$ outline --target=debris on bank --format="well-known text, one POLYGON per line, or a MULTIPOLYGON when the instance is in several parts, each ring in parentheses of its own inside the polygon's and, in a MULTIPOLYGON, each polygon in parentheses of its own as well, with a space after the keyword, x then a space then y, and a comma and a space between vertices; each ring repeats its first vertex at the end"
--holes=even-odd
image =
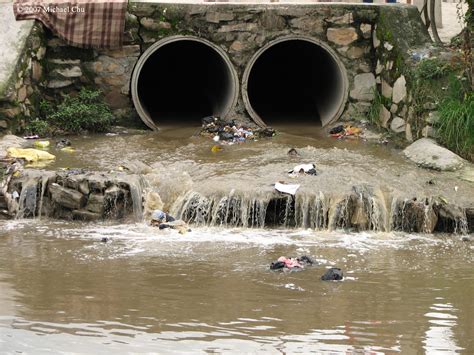
POLYGON ((337 125, 331 128, 328 133, 332 137, 339 140, 359 140, 373 142, 384 145, 388 143, 388 141, 385 134, 376 132, 372 130, 367 126, 369 125, 368 121, 359 121, 357 122, 351 122, 343 124, 337 125))
POLYGON ((329 134, 333 137, 338 139, 351 138, 359 138, 362 132, 362 128, 354 126, 350 124, 342 124, 344 125, 339 125, 334 127, 330 129, 329 134))
POLYGON ((45 160, 54 160, 55 156, 49 153, 42 150, 30 148, 7 148, 7 158, 22 159, 29 163, 45 160))
POLYGON ((275 130, 271 128, 259 128, 255 129, 237 123, 233 120, 227 121, 215 116, 209 116, 202 119, 202 128, 201 135, 212 138, 214 142, 225 145, 240 144, 250 140, 256 140, 260 138, 267 138, 275 136, 275 130))

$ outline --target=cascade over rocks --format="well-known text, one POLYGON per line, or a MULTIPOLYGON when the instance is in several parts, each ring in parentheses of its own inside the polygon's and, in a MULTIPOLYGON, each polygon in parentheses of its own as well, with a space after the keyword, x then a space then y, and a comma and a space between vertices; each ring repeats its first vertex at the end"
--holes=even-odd
POLYGON ((134 212, 138 210, 141 219, 142 212, 141 208, 142 204, 143 188, 138 182, 134 175, 122 173, 108 173, 107 175, 93 172, 86 172, 82 170, 70 170, 55 172, 29 169, 25 169, 17 176, 12 176, 9 183, 2 192, 10 217, 24 218, 33 217, 48 217, 64 219, 92 220, 107 219, 119 219, 129 216, 135 216, 134 212))
POLYGON ((425 197, 401 198, 388 190, 384 191, 377 187, 362 184, 338 191, 321 191, 317 188, 296 193, 295 197, 272 190, 252 192, 233 189, 229 192, 212 189, 205 193, 196 191, 189 175, 180 171, 164 168, 158 163, 154 168, 142 163, 134 165, 141 171, 148 172, 143 175, 125 172, 110 172, 106 174, 81 170, 69 170, 56 172, 25 169, 4 181, 2 195, 9 216, 19 218, 39 218, 44 216, 63 219, 93 220, 106 219, 116 220, 129 217, 139 221, 148 216, 153 209, 161 208, 185 222, 205 226, 215 226, 257 228, 310 228, 318 230, 328 230, 343 229, 355 231, 398 231, 422 233, 444 232, 465 234, 474 231, 474 209, 471 205, 466 208, 445 202, 443 198, 425 197))

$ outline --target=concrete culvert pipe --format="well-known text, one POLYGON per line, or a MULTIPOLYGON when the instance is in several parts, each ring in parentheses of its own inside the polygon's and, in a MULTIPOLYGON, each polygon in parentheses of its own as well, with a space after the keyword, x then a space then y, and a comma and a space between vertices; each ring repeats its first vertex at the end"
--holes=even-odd
POLYGON ((157 42, 144 52, 137 62, 132 75, 131 86, 132 97, 136 110, 143 121, 148 127, 157 130, 160 123, 179 123, 184 121, 192 125, 199 125, 203 117, 213 115, 224 117, 230 112, 236 103, 238 96, 238 78, 236 72, 226 54, 222 49, 206 40, 189 36, 173 36, 157 42))
POLYGON ((258 125, 262 126, 284 123, 303 122, 323 126, 337 120, 342 113, 348 96, 348 81, 345 68, 335 52, 326 44, 311 38, 291 36, 278 39, 266 45, 255 54, 247 66, 243 76, 242 87, 242 92, 244 103, 249 114, 258 125))

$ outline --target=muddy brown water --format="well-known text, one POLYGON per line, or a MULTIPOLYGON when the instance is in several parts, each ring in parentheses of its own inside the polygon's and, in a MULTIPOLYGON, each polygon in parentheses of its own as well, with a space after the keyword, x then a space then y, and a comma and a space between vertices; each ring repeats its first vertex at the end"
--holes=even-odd
MULTIPOLYGON (((192 232, 183 236, 169 231, 161 232, 142 223, 84 223, 43 220, 0 221, 0 353, 89 353, 321 353, 325 354, 344 353, 474 353, 474 275, 474 245, 454 235, 422 235, 398 233, 351 233, 340 231, 237 229, 194 227, 192 232), (314 257, 318 264, 301 272, 279 273, 268 270, 269 263, 282 255, 290 256, 304 254, 314 257), (342 282, 322 282, 319 277, 331 266, 342 267, 346 276, 342 282), (107 243, 100 242, 103 237, 110 238, 107 243)), ((401 157, 398 150, 358 141, 335 141, 324 136, 321 131, 298 127, 273 139, 226 147, 216 155, 210 152, 213 141, 193 135, 199 128, 165 127, 162 132, 73 138, 74 154, 51 150, 58 158, 49 168, 85 168, 101 170, 116 169, 124 162, 136 159, 176 171, 187 171, 193 180, 194 188, 206 190, 213 188, 268 189, 272 182, 287 177, 285 172, 296 163, 314 161, 321 173, 316 180, 300 179, 303 191, 314 185, 326 189, 342 189, 356 182, 376 184, 407 193, 441 193, 447 198, 472 203, 473 186, 459 181, 455 173, 439 173, 418 169, 401 157), (303 156, 296 160, 285 156, 289 147, 297 147, 303 156), (435 178, 435 186, 425 183, 435 178)))
POLYGON ((2 353, 238 353, 396 353, 473 353, 474 277, 472 271, 474 260, 474 246, 452 236, 427 236, 390 233, 386 234, 269 230, 231 230, 198 228, 186 235, 162 233, 143 225, 98 225, 40 221, 11 221, 2 223, 0 237, 0 347, 2 353), (284 273, 270 272, 269 263, 282 255, 303 255, 312 255, 319 265, 298 272, 284 273), (325 269, 331 266, 342 267, 346 276, 343 282, 324 282, 319 279, 325 269), (111 238, 107 244, 99 241, 105 236, 111 238))

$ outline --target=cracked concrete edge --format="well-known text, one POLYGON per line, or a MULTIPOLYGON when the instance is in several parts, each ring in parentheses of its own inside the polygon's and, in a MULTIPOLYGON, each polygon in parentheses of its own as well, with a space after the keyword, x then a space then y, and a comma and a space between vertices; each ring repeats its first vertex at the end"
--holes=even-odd
POLYGON ((2 28, 3 30, 0 34, 0 58, 3 58, 0 62, 0 101, 5 99, 11 86, 14 85, 14 81, 18 70, 18 64, 24 52, 28 37, 32 31, 35 22, 33 20, 21 21, 16 21, 11 3, 0 3, 0 17, 3 23, 2 28))

